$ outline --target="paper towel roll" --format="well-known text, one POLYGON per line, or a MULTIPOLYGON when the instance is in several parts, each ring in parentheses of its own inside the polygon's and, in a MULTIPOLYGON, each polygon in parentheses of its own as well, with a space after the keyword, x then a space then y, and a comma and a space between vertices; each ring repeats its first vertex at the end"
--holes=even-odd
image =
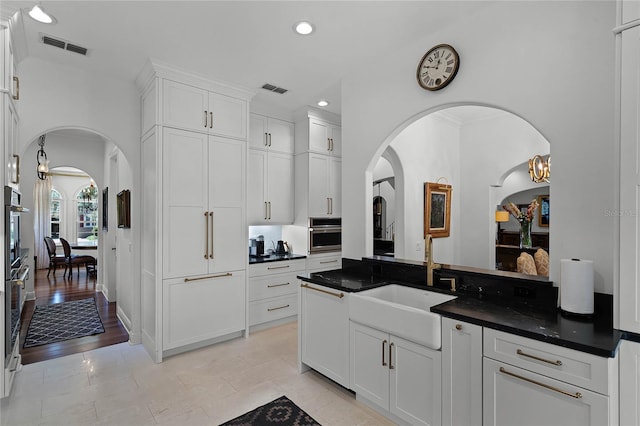
POLYGON ((593 262, 590 260, 572 259, 561 259, 560 302, 562 310, 569 313, 584 315, 591 315, 594 311, 594 277, 593 262))

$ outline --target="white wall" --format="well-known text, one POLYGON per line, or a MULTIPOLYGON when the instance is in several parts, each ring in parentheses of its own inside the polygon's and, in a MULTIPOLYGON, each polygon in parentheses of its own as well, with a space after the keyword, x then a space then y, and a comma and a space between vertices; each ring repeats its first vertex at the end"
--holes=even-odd
MULTIPOLYGON (((613 207, 613 110, 615 47, 611 29, 615 23, 615 2, 498 2, 474 14, 461 16, 460 21, 438 32, 428 33, 414 44, 405 46, 367 68, 367 73, 355 72, 344 79, 342 84, 343 188, 343 256, 356 259, 372 253, 371 220, 367 214, 372 196, 371 171, 378 157, 401 130, 418 117, 446 106, 465 104, 489 105, 512 112, 528 121, 550 142, 553 161, 551 198, 555 201, 551 234, 551 279, 558 281, 560 258, 575 257, 595 260, 596 290, 612 294, 613 266, 613 220, 604 216, 604 209, 613 207), (461 56, 461 67, 455 80, 441 92, 428 92, 418 86, 415 77, 417 63, 428 48, 443 41, 452 44, 461 56), (590 172, 595 167, 610 173, 598 174, 590 172), (594 52, 598 52, 598 61, 593 60, 594 52), (576 207, 583 213, 576 218, 576 207)), ((494 211, 497 201, 490 205, 488 196, 482 198, 485 211, 494 211)), ((472 231, 461 229, 462 236, 469 238, 472 231)))

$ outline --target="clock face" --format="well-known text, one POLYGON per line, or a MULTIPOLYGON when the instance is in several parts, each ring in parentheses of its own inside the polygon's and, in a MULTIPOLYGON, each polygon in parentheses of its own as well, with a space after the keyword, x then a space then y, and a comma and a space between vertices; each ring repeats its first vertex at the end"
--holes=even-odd
POLYGON ((429 50, 423 57, 418 66, 417 73, 417 78, 418 82, 422 88, 433 91, 441 89, 450 83, 456 75, 459 65, 459 56, 452 46, 445 44, 440 44, 429 50))

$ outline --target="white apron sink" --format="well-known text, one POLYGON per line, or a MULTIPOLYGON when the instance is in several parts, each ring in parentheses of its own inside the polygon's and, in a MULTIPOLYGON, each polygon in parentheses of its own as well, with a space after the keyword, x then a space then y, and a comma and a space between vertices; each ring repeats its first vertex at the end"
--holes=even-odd
POLYGON ((452 300, 457 297, 420 289, 392 284, 372 289, 350 294, 350 320, 390 333, 433 349, 441 349, 441 315, 430 312, 430 307, 452 300))

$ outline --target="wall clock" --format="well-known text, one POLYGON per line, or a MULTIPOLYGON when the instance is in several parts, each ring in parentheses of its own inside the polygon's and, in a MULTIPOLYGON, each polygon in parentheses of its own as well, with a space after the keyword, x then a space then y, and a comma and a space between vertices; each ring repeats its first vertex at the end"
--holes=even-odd
POLYGON ((459 67, 459 55, 453 47, 447 44, 440 44, 430 49, 423 57, 418 65, 417 74, 417 79, 420 86, 427 90, 433 91, 442 89, 450 83, 456 75, 459 67))

